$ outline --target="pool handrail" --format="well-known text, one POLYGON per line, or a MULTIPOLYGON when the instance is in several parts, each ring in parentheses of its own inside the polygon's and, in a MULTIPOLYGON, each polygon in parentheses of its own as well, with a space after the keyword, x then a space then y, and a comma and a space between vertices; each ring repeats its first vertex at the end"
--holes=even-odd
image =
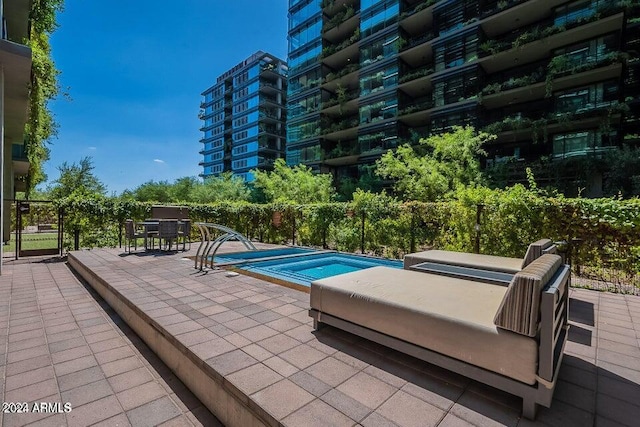
POLYGON ((220 247, 226 241, 234 239, 239 241, 249 250, 257 250, 253 243, 242 234, 241 233, 223 225, 212 223, 198 222, 197 225, 201 234, 201 242, 196 254, 195 261, 195 268, 201 271, 206 265, 206 261, 212 249, 214 249, 211 255, 211 266, 213 266, 213 258, 220 247), (215 229, 224 233, 212 241, 212 236, 211 229, 215 229))

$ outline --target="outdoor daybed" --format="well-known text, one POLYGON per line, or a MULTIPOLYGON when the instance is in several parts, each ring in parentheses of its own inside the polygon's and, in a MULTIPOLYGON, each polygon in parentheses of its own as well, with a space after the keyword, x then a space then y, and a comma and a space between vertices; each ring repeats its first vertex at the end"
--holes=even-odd
POLYGON ((326 323, 505 391, 523 398, 523 416, 534 419, 537 405, 550 406, 567 336, 569 266, 563 265, 558 255, 544 254, 515 275, 508 287, 493 284, 387 267, 376 267, 315 281, 311 283, 310 312, 316 330, 326 323))
POLYGON ((550 239, 542 239, 530 244, 524 258, 514 258, 489 255, 440 250, 430 250, 406 255, 404 258, 404 268, 408 269, 417 264, 428 262, 434 264, 441 264, 471 268, 514 274, 520 271, 535 259, 546 253, 556 253, 556 247, 550 239))

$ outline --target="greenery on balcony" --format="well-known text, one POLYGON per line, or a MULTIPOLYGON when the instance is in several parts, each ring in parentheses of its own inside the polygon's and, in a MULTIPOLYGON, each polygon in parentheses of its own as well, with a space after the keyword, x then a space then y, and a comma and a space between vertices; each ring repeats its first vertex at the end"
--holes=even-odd
POLYGON ((430 32, 423 33, 418 36, 407 39, 399 38, 397 42, 397 46, 399 51, 408 49, 424 43, 434 38, 433 32, 429 31, 430 32))
POLYGON ((484 8, 484 10, 481 15, 481 20, 487 17, 522 3, 527 0, 501 0, 496 2, 494 7, 489 6, 484 8))
POLYGON ((322 131, 322 134, 328 134, 359 126, 359 121, 358 117, 353 119, 348 119, 342 120, 338 122, 325 121, 322 131))
POLYGON ((333 16, 330 20, 325 22, 322 29, 323 33, 328 31, 338 26, 349 19, 355 15, 356 11, 352 6, 345 6, 345 9, 333 16))
POLYGON ((436 3, 437 0, 426 0, 415 6, 415 7, 400 14, 399 19, 400 21, 425 9, 426 9, 436 3))
POLYGON ((481 90, 482 95, 489 95, 499 93, 504 90, 509 90, 530 85, 544 81, 545 72, 543 66, 530 74, 519 77, 512 77, 503 82, 490 83, 481 90))
POLYGON ((360 64, 354 63, 342 68, 339 72, 335 73, 329 72, 325 78, 325 83, 340 78, 353 72, 359 69, 360 68, 360 64))
POLYGON ((532 42, 544 39, 553 35, 561 33, 567 30, 593 22, 621 11, 633 4, 632 0, 620 0, 615 2, 600 3, 591 15, 582 17, 562 25, 551 25, 543 28, 539 25, 534 26, 525 31, 521 32, 516 38, 510 41, 506 40, 491 39, 484 42, 479 45, 480 50, 486 54, 492 55, 514 48, 521 47, 532 42))
POLYGON ((360 31, 359 26, 350 37, 337 45, 333 45, 327 46, 322 49, 321 58, 323 59, 328 57, 339 51, 344 49, 360 40, 360 31))
POLYGON ((353 144, 344 144, 340 143, 333 149, 325 153, 324 159, 332 159, 350 156, 356 155, 360 154, 359 146, 355 144, 355 140, 353 144))
POLYGON ((434 101, 430 98, 424 100, 420 102, 414 103, 400 110, 398 115, 401 116, 410 114, 418 111, 422 111, 430 109, 434 107, 434 101))
POLYGON ((630 109, 626 103, 614 101, 615 102, 603 103, 589 105, 575 111, 561 112, 553 112, 544 117, 533 119, 519 115, 505 117, 501 120, 490 124, 484 127, 482 131, 496 135, 503 132, 520 130, 531 129, 533 142, 538 142, 542 136, 542 142, 547 142, 547 126, 555 123, 562 124, 560 123, 569 124, 571 121, 595 115, 603 117, 599 128, 603 131, 608 131, 610 126, 610 119, 615 115, 628 113, 630 109))
POLYGON ((575 60, 570 54, 560 55, 553 58, 549 63, 547 67, 546 84, 546 96, 549 97, 552 95, 553 87, 553 80, 564 75, 573 75, 601 67, 617 63, 623 63, 627 61, 630 56, 624 52, 611 52, 597 59, 587 60, 583 62, 575 60))
POLYGON ((426 76, 431 74, 435 71, 432 67, 422 67, 411 72, 406 74, 399 78, 399 82, 400 84, 426 76))

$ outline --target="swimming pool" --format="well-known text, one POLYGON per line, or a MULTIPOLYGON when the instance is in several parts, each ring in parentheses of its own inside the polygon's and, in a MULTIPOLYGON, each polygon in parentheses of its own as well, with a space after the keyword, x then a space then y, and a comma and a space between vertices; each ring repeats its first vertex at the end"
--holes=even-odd
POLYGON ((310 254, 305 256, 247 263, 238 266, 239 269, 284 281, 308 287, 312 281, 324 278, 377 266, 384 266, 401 269, 403 265, 402 261, 346 254, 335 252, 326 252, 324 253, 310 254))
POLYGON ((248 261, 257 259, 300 255, 309 254, 317 252, 316 250, 308 248, 279 248, 277 249, 272 249, 249 251, 226 253, 216 254, 214 261, 216 263, 224 263, 248 261))

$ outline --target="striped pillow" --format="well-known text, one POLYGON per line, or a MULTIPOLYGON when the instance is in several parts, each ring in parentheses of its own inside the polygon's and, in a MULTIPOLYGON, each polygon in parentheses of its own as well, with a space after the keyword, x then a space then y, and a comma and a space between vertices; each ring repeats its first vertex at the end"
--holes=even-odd
POLYGON ((503 299, 494 319, 494 324, 500 328, 531 337, 536 337, 540 315, 539 311, 542 290, 562 264, 560 255, 544 254, 535 260, 514 276, 503 299))
POLYGON ((541 239, 537 241, 530 244, 523 260, 522 267, 523 269, 532 262, 536 259, 540 257, 544 252, 542 252, 554 243, 549 239, 541 239))

